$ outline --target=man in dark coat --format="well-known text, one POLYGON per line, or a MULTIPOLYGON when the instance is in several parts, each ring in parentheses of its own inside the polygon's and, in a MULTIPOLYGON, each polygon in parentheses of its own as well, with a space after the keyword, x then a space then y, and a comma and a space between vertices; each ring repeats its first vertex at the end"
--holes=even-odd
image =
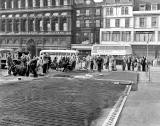
POLYGON ((34 74, 34 77, 38 77, 37 70, 37 62, 38 58, 35 58, 31 60, 28 64, 28 68, 26 73, 26 77, 27 75, 28 77, 30 72, 34 74))
POLYGON ((141 62, 142 66, 142 71, 146 71, 146 59, 147 58, 143 57, 141 62))
POLYGON ((103 61, 103 60, 99 55, 96 61, 98 68, 98 72, 101 72, 103 61))

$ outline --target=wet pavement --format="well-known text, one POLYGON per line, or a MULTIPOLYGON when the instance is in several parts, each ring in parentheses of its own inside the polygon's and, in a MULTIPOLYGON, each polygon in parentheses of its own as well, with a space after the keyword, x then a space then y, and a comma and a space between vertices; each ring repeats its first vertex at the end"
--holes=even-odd
POLYGON ((95 119, 98 117, 99 113, 102 108, 109 108, 114 105, 116 101, 126 86, 115 85, 105 82, 107 81, 79 80, 75 79, 71 80, 66 78, 67 79, 57 78, 44 78, 39 80, 35 80, 26 83, 22 82, 6 84, 0 86, 0 125, 7 126, 11 126, 15 125, 20 126, 62 126, 81 126, 85 124, 87 119, 90 124, 90 121, 95 119))
POLYGON ((97 72, 92 73, 88 73, 88 71, 76 71, 64 73, 55 71, 43 77, 33 78, 35 77, 22 77, 21 76, 22 80, 18 80, 19 76, 5 76, 1 77, 2 82, 0 86, 0 125, 5 126, 67 126, 83 126, 91 123, 91 121, 97 119, 100 115, 101 110, 106 107, 105 113, 107 117, 106 109, 108 113, 109 111, 123 92, 125 88, 125 85, 116 85, 106 79, 129 80, 136 81, 136 73, 128 72, 102 72, 101 75, 97 72), (86 76, 90 78, 73 78, 76 76, 86 76), (103 80, 97 80, 101 78, 103 80))

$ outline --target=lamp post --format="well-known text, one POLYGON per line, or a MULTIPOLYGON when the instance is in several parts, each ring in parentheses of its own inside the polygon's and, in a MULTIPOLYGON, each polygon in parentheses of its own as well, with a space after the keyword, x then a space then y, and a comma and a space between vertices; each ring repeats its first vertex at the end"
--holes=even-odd
POLYGON ((148 48, 149 44, 150 40, 151 42, 152 35, 152 33, 150 37, 150 34, 148 34, 147 47, 147 60, 148 72, 148 80, 150 83, 150 68, 148 62, 149 57, 148 59, 149 53, 149 46, 148 48))
POLYGON ((147 45, 147 61, 148 59, 148 55, 149 51, 148 48, 149 40, 148 38, 147 45))

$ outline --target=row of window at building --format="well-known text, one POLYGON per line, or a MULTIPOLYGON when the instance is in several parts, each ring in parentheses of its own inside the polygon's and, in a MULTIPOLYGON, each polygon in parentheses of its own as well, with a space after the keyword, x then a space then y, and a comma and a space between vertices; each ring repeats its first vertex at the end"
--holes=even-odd
POLYGON ((87 4, 87 5, 91 4, 91 0, 75 0, 75 3, 78 4, 87 4))
MULTIPOLYGON (((110 41, 108 42, 112 41, 116 42, 120 41, 127 42, 131 42, 131 31, 111 31, 113 32, 109 31, 102 31, 102 41, 110 41)), ((134 41, 137 42, 145 42, 149 41, 150 42, 154 42, 155 40, 155 33, 154 31, 150 31, 146 32, 145 30, 145 32, 139 31, 135 31, 134 34, 134 41)), ((160 41, 160 31, 158 34, 158 41, 160 41)))
MULTIPOLYGON (((120 21, 122 20, 118 19, 115 19, 115 24, 114 25, 111 25, 111 20, 112 19, 106 19, 106 23, 105 26, 106 28, 115 27, 120 28, 121 26, 120 25, 120 21)), ((130 27, 130 18, 125 18, 125 25, 124 23, 125 26, 123 27, 128 28, 130 27)), ((113 24, 113 21, 112 23, 113 24)))
MULTIPOLYGON (((149 11, 154 10, 152 11, 156 10, 160 10, 160 4, 154 4, 156 3, 153 4, 148 3, 144 4, 141 4, 139 5, 139 9, 136 11, 149 11)), ((136 10, 136 9, 135 8, 135 10, 136 10)))
POLYGON ((95 31, 93 32, 86 32, 76 33, 76 43, 74 44, 82 44, 82 42, 89 42, 86 44, 91 44, 100 42, 99 41, 99 31, 95 31))
POLYGON ((4 20, 4 18, 1 22, 1 32, 25 32, 29 31, 30 32, 34 31, 38 32, 45 31, 45 32, 52 31, 69 31, 69 26, 68 28, 69 22, 68 23, 67 18, 59 18, 61 19, 55 18, 51 20, 48 18, 42 20, 41 18, 33 19, 35 18, 29 18, 31 19, 26 20, 28 19, 19 19, 21 20, 17 19, 11 20, 12 19, 4 20))
POLYGON ((88 16, 89 16, 93 14, 94 15, 100 16, 101 14, 101 9, 99 8, 95 9, 95 10, 94 12, 93 8, 88 9, 76 10, 76 16, 83 16, 81 15, 85 16, 83 15, 88 16))
POLYGON ((77 20, 76 23, 76 27, 80 28, 81 27, 87 27, 85 28, 89 27, 87 28, 91 27, 95 27, 100 28, 101 26, 101 20, 95 20, 95 22, 94 22, 90 20, 77 20))
MULTIPOLYGON (((106 16, 113 16, 114 14, 114 10, 113 12, 114 8, 112 7, 107 7, 106 10, 106 16)), ((127 7, 121 7, 121 15, 128 15, 129 13, 129 8, 127 7)))
MULTIPOLYGON (((135 28, 139 28, 137 27, 143 28, 147 28, 149 26, 155 28, 153 27, 158 27, 158 17, 154 17, 156 16, 152 17, 151 18, 151 23, 149 20, 147 23, 147 17, 135 17, 135 21, 134 19, 135 23, 135 28)), ((117 27, 118 28, 122 26, 120 25, 122 20, 120 19, 113 19, 107 18, 105 21, 105 27, 108 28, 113 27, 117 27), (112 23, 116 22, 115 23, 115 24, 112 23), (115 20, 114 22, 112 21, 115 20)), ((130 27, 130 18, 125 18, 124 25, 123 27, 128 28, 130 27)))
MULTIPOLYGON (((139 26, 139 27, 143 27, 143 28, 147 27, 147 24, 150 25, 152 27, 157 27, 158 25, 158 17, 154 17, 156 16, 152 17, 151 18, 151 22, 148 21, 148 22, 147 21, 147 17, 139 17, 139 24, 138 22, 139 26), (151 23, 152 24, 148 24, 148 23, 151 23)), ((137 19, 135 17, 135 23, 137 19)), ((138 26, 138 25, 137 24, 137 26, 138 26)))
POLYGON ((122 31, 124 32, 116 31, 112 31, 114 32, 108 31, 103 31, 102 34, 102 41, 116 41, 114 42, 123 41, 127 42, 131 41, 131 32, 129 31, 122 31))
POLYGON ((56 6, 62 6, 69 5, 71 4, 71 0, 2 0, 1 4, 1 8, 4 9, 12 9, 25 8, 40 7, 56 6))
MULTIPOLYGON (((37 45, 47 44, 48 45, 57 45, 63 43, 61 44, 66 45, 70 43, 71 39, 70 37, 60 37, 62 38, 58 37, 55 37, 51 38, 44 38, 43 42, 42 39, 36 38, 35 41, 37 45)), ((0 40, 0 44, 4 45, 2 44, 15 45, 15 44, 20 45, 18 44, 26 45, 27 41, 27 39, 23 38, 22 39, 20 42, 18 37, 18 39, 14 38, 16 39, 5 38, 7 39, 4 39, 0 40)))

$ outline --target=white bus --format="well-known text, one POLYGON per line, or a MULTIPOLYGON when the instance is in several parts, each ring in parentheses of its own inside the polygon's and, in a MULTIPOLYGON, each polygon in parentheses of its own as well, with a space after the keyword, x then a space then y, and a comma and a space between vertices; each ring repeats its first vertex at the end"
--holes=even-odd
POLYGON ((52 61, 53 60, 55 56, 60 56, 73 55, 78 55, 78 51, 76 50, 41 50, 40 53, 41 56, 43 53, 48 53, 51 57, 52 61))

